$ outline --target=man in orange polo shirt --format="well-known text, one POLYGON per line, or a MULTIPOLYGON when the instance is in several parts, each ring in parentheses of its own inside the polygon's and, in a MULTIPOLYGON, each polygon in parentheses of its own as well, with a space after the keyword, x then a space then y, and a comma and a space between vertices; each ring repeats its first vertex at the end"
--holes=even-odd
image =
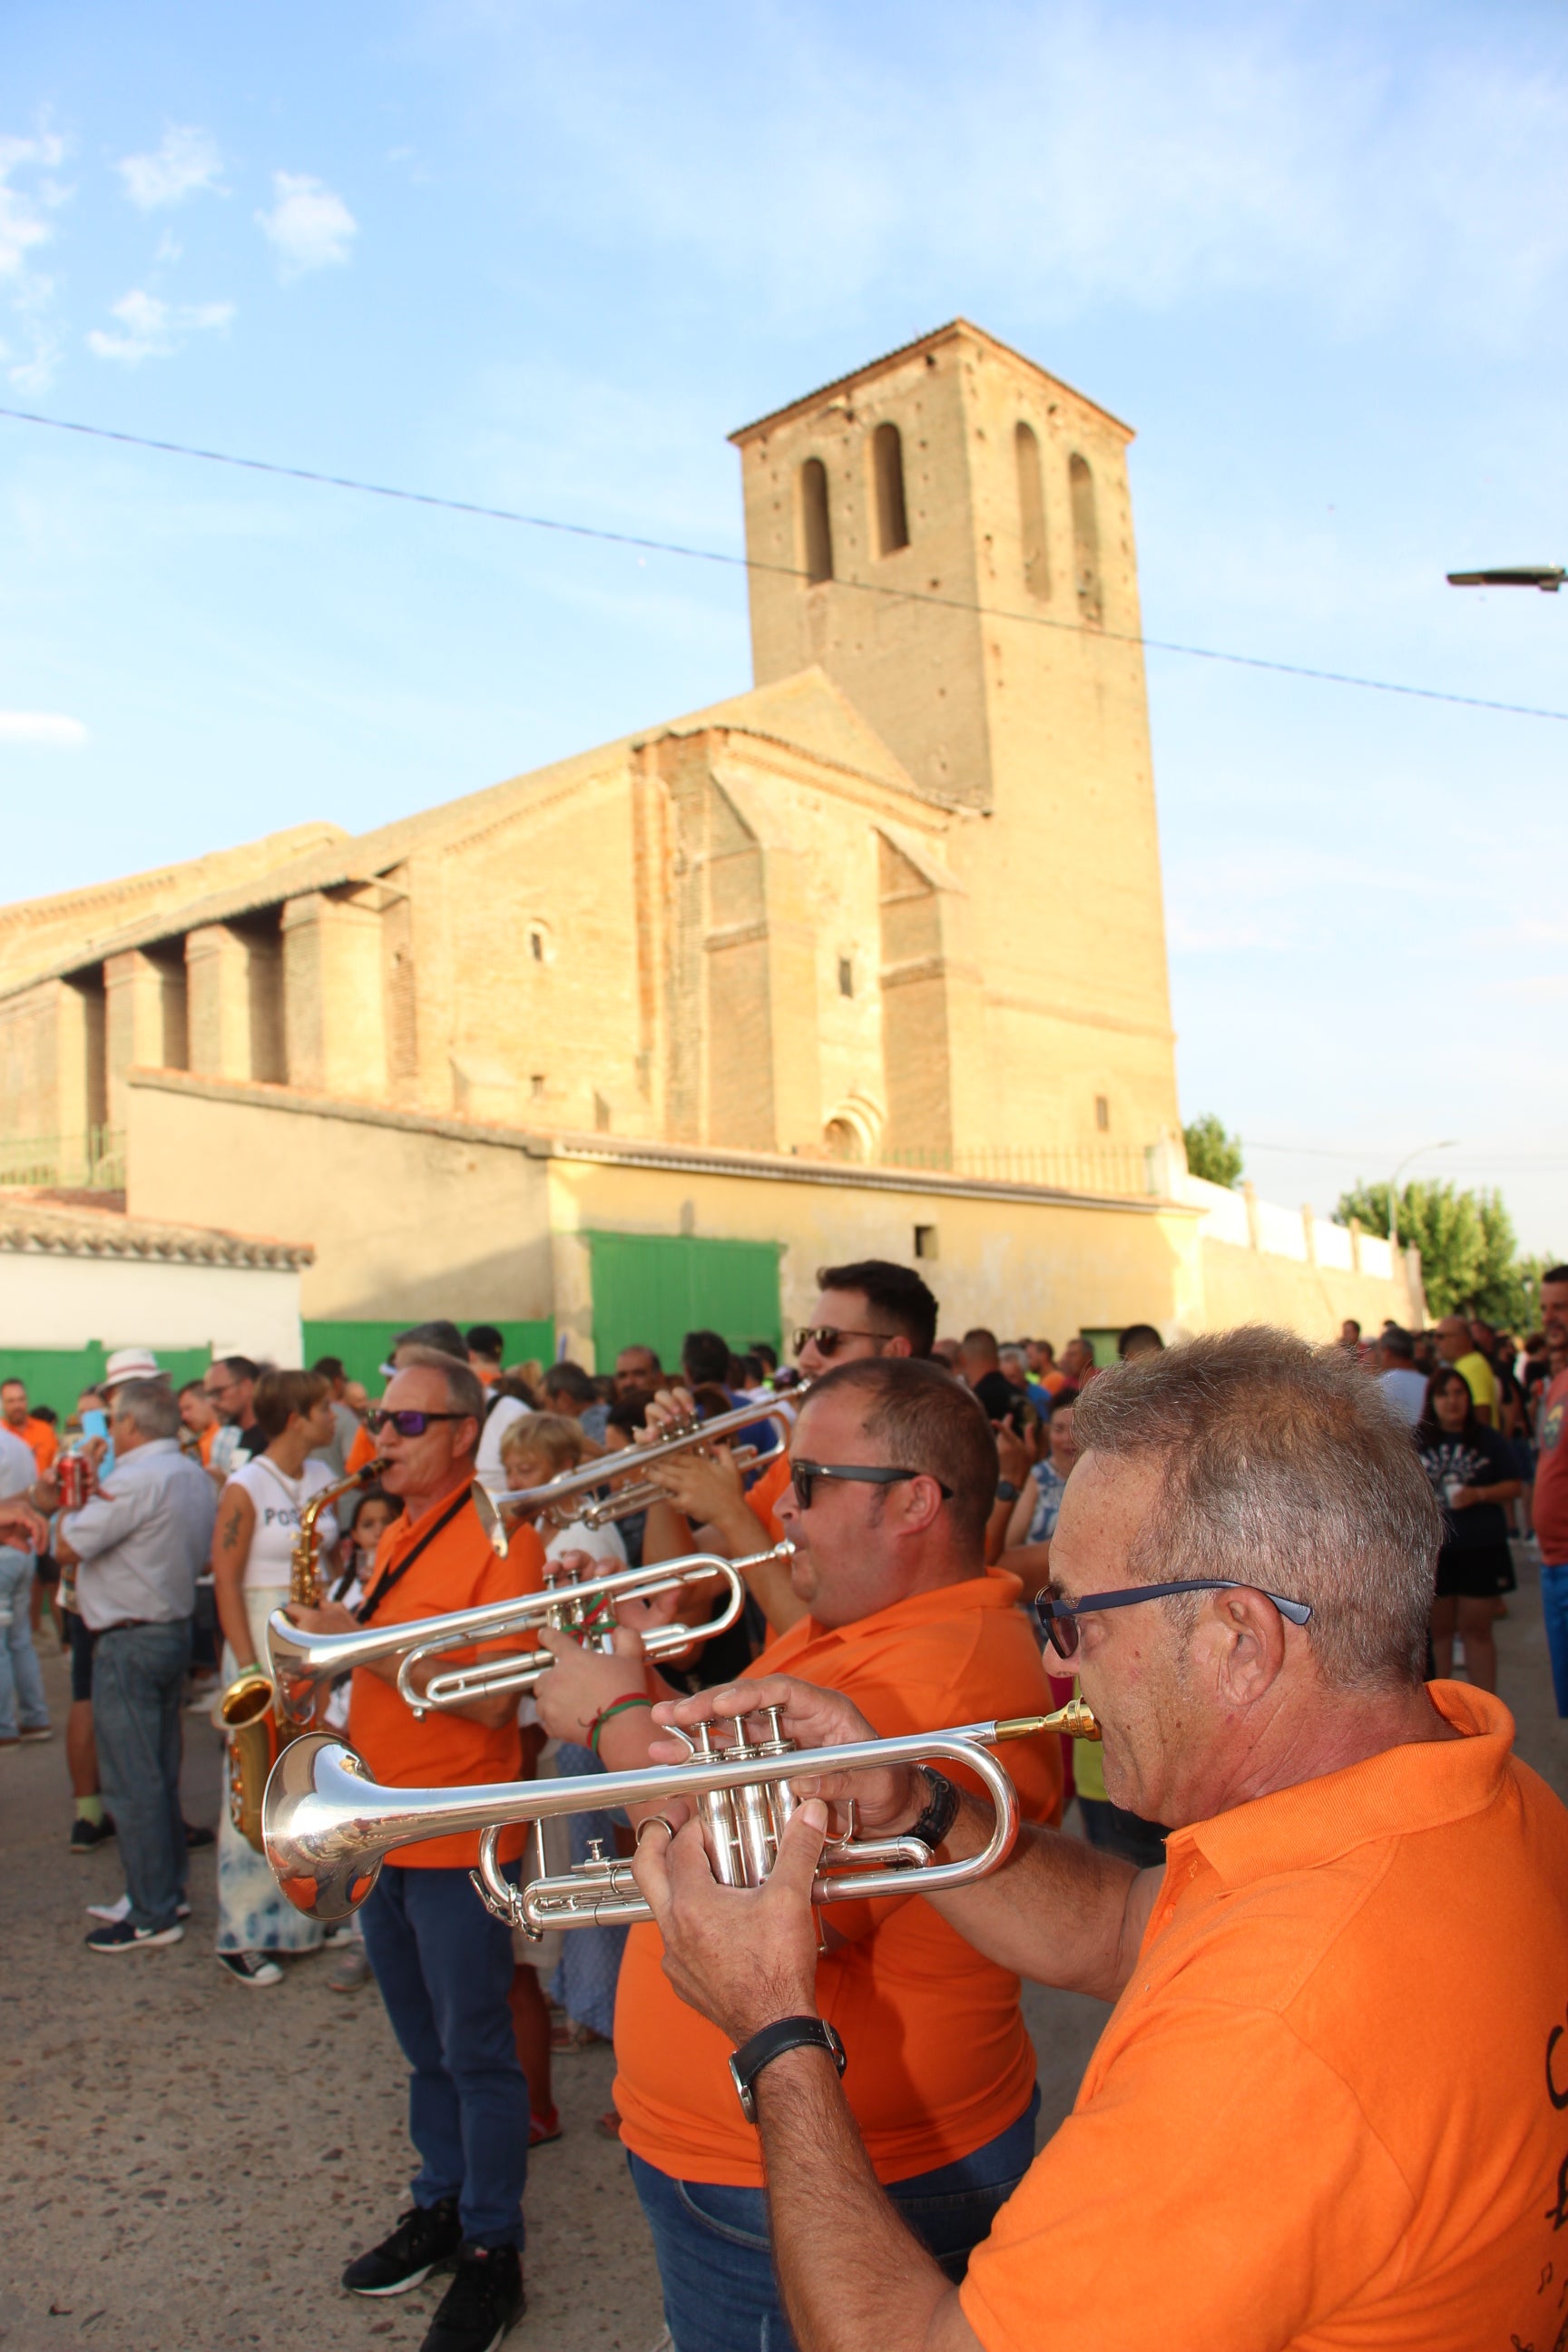
POLYGON ((26 1385, 19 1377, 0 1381, 0 1414, 5 1427, 33 1451, 39 1478, 47 1477, 58 1450, 58 1435, 49 1423, 31 1414, 26 1385))
MULTIPOLYGON (((510 1931, 485 1909, 470 1882, 478 1833, 431 1839, 396 1850, 363 1909, 365 1950, 410 2070, 410 2135, 423 2163, 413 2183, 413 2206, 385 2240, 348 2265, 342 2284, 361 2295, 395 2295, 456 2264, 456 2275, 424 2338, 424 2352, 488 2352, 522 2313, 522 2200, 529 2134, 529 2094, 517 2057, 509 1999, 514 1968, 510 1931)), ((496 1554, 471 1500, 484 1411, 483 1389, 468 1364, 435 1349, 401 1343, 396 1371, 367 1424, 386 1465, 380 1483, 406 1507, 383 1537, 358 1617, 336 1604, 289 1614, 320 1632, 414 1622, 541 1587, 543 1553, 531 1529, 519 1528, 504 1560, 496 1554)), ((522 1766, 515 1691, 414 1717, 396 1691, 396 1658, 355 1671, 351 1688, 349 1740, 378 1783, 449 1787, 516 1780, 522 1766)), ((449 1654, 414 1670, 416 1688, 463 1654, 449 1654)), ((516 1860, 526 1836, 520 1827, 502 1844, 502 1859, 516 1860)))
MULTIPOLYGON (((798 1548, 790 1568, 803 1614, 764 1654, 767 1665, 842 1690, 889 1733, 1048 1707, 1037 1643, 1019 1608, 1016 1580, 984 1569, 982 1540, 997 1471, 994 1438, 973 1396, 934 1366, 889 1356, 826 1371, 803 1406, 794 1435, 794 1485, 778 1501, 781 1522, 798 1548)), ((953 2276, 1033 2155, 1036 2058, 1021 2016, 1016 1966, 984 1959, 924 1903, 910 1895, 825 1909, 828 1947, 816 1988, 826 2013, 858 2054, 848 2094, 879 2179, 953 2276)), ((658 1931, 633 1927, 620 1972, 615 2030, 621 2133, 655 2241, 671 2337, 681 2352, 784 2352, 788 2340, 769 2259, 763 2177, 755 2135, 736 2106, 721 2034, 681 2007, 663 1973, 658 1931)), ((650 1734, 647 1706, 619 1704, 644 1687, 633 1643, 606 1658, 547 1634, 558 1663, 537 1694, 542 1720, 559 1738, 593 1737, 611 1769, 647 1761, 650 1734)), ((1034 1820, 1055 1819, 1061 1804, 1060 1746, 1054 1738, 1015 1752, 1022 1808, 1034 1820)))
MULTIPOLYGON (((936 1330, 938 1304, 928 1286, 915 1271, 889 1261, 872 1260, 818 1269, 819 1294, 809 1323, 794 1333, 794 1358, 804 1381, 816 1381, 835 1365, 874 1359, 929 1359, 936 1330)), ((700 1547, 738 1560, 781 1540, 784 1530, 777 1506, 791 1479, 787 1451, 747 1489, 727 1447, 709 1456, 684 1452, 652 1466, 648 1474, 690 1522, 700 1547)), ((748 1572, 748 1582, 772 1632, 782 1633, 805 1612, 785 1567, 771 1563, 748 1572)))
MULTIPOLYGON (((1259 1328, 1208 1338, 1103 1371, 1076 1408, 1082 1454, 1063 1502, 1041 1616, 1103 1726, 1106 1785, 1114 1801, 1175 1825, 1163 1870, 1145 1871, 1047 1832, 1026 1832, 1001 1873, 933 1905, 998 1965, 1116 2002, 1069 2118, 1042 2151, 953 2291, 874 2180, 818 2028, 809 1886, 826 1808, 803 1805, 765 1890, 751 1895, 716 1887, 694 1828, 647 1837, 636 1869, 659 1922, 674 1981, 724 2032, 756 2105, 783 2292, 799 2341, 816 2352, 1041 2352, 1090 2345, 1127 2352, 1471 2352, 1568 2342, 1568 1811, 1511 1753, 1511 1720, 1489 1693, 1420 1678, 1439 1520, 1402 1423, 1350 1357, 1259 1328)), ((679 1704, 674 1720, 782 1701, 794 1736, 816 1743, 865 1736, 860 1716, 837 1695, 765 1679, 679 1704)), ((894 1771, 822 1781, 828 1796, 854 1788, 869 1834, 905 1826, 930 1794, 894 1771)), ((963 1798, 946 1851, 975 1852, 987 1810, 963 1798)))

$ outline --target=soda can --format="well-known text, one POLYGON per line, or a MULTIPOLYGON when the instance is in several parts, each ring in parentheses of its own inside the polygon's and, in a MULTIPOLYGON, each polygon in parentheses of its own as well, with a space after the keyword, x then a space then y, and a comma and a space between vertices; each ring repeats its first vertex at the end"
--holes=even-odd
POLYGON ((86 1455, 69 1453, 60 1459, 57 1471, 61 1509, 68 1512, 79 1509, 88 1500, 93 1487, 93 1465, 86 1455))

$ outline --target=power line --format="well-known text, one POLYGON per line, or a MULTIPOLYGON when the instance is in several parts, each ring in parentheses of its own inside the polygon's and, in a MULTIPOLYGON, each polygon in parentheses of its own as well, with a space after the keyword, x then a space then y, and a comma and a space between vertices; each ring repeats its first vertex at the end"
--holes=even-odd
MULTIPOLYGON (((805 580, 810 576, 799 568, 717 551, 290 466, 0 406, 0 417, 137 447, 307 483, 739 570, 805 580)), ((847 578, 834 584, 858 593, 1073 633, 1183 656, 1450 705, 1568 722, 1568 711, 1518 704, 1172 641, 1000 608, 937 593, 847 578)))

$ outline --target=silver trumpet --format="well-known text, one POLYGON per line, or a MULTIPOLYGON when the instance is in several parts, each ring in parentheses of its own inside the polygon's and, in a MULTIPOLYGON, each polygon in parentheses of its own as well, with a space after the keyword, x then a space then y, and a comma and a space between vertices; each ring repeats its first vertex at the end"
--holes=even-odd
MULTIPOLYGON (((641 1479, 629 1486, 617 1484, 607 1496, 583 1506, 577 1498, 676 1454, 767 1421, 778 1431, 778 1443, 761 1452, 751 1446, 740 1450, 739 1459, 749 1473, 767 1468, 787 1450, 795 1403, 806 1393, 809 1384, 803 1381, 789 1391, 790 1405, 747 1405, 700 1422, 693 1416, 675 1424, 664 1434, 630 1448, 601 1455, 536 1487, 504 1492, 488 1499, 499 1517, 530 1508, 552 1524, 565 1525, 578 1519, 595 1528, 641 1510, 664 1498, 662 1488, 641 1479)), ((491 1528, 491 1542, 504 1552, 505 1536, 503 1528, 491 1528)))
POLYGON ((1051 1714, 1001 1719, 926 1733, 805 1751, 783 1736, 773 1710, 766 1737, 753 1739, 739 1719, 718 1745, 703 1724, 682 1763, 575 1779, 441 1789, 377 1786, 352 1748, 327 1734, 306 1734, 283 1750, 268 1783, 263 1822, 266 1855, 282 1891, 301 1912, 329 1923, 345 1918, 367 1898, 386 1855, 406 1843, 480 1831, 477 1890, 495 1916, 535 1937, 546 1929, 650 1918, 626 1861, 599 1855, 555 1878, 538 1877, 515 1889, 502 1874, 498 1848, 503 1829, 588 1810, 656 1804, 673 1797, 695 1802, 716 1876, 726 1885, 755 1886, 766 1879, 797 1798, 791 1783, 827 1769, 835 1775, 907 1762, 959 1765, 980 1779, 995 1810, 993 1833, 980 1853, 942 1864, 915 1838, 858 1839, 851 1803, 847 1832, 826 1846, 812 1900, 820 1905, 914 1892, 931 1894, 970 1884, 1004 1864, 1018 1832, 1018 1807, 1013 1783, 989 1748, 1013 1739, 1058 1732, 1097 1740, 1100 1735, 1089 1708, 1078 1699, 1051 1714))
POLYGON ((413 1671, 423 1660, 487 1641, 548 1631, 574 1633, 591 1648, 611 1649, 616 1604, 721 1579, 727 1589, 715 1614, 695 1625, 676 1620, 644 1635, 644 1654, 660 1658, 711 1639, 738 1621, 746 1601, 743 1570, 792 1558, 795 1546, 787 1541, 737 1561, 704 1552, 590 1578, 574 1579, 549 1562, 543 1590, 448 1614, 336 1634, 305 1632, 279 1611, 268 1622, 268 1649, 280 1715, 293 1726, 309 1724, 325 1687, 349 1671, 381 1661, 399 1659, 396 1690, 416 1717, 501 1692, 531 1692, 555 1662, 549 1652, 537 1649, 480 1659, 434 1675, 422 1692, 413 1687, 413 1671))

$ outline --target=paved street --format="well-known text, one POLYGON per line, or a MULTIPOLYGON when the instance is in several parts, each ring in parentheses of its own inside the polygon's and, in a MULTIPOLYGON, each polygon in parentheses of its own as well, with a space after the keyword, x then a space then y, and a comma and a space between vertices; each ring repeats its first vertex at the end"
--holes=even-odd
MULTIPOLYGON (((346 2000, 327 1991, 328 1958, 294 1962, 282 1987, 254 1991, 235 1984, 213 1962, 213 1857, 194 1857, 194 1920, 176 1948, 105 1960, 84 1950, 85 1903, 115 1898, 122 1885, 112 1845, 89 1861, 71 1858, 62 1744, 0 1756, 0 1902, 5 2131, 0 2159, 0 2348, 27 2352, 89 2345, 140 2352, 254 2344, 289 2352, 417 2346, 438 2290, 432 2286, 388 2305, 354 2301, 335 2284, 344 2259, 384 2231, 404 2200, 408 2175, 403 2067, 373 1988, 346 2000)), ((528 2193, 530 2311, 512 2343, 568 2352, 648 2352, 661 2327, 655 2267, 618 2150, 592 2129, 609 2100, 611 2058, 603 2049, 559 2062, 556 2077, 566 2137, 534 2158, 528 2193)), ((1519 1717, 1521 1751, 1568 1797, 1568 1729, 1553 1715, 1533 1575, 1528 1567, 1499 1637, 1502 1692, 1519 1717)), ((1041 2053, 1047 2129, 1068 2109, 1103 2011, 1089 2000, 1043 1993, 1030 1999, 1030 2021, 1041 2053)), ((216 1738, 203 1717, 187 1717, 187 1814, 210 1822, 216 1812, 216 1738)), ((65 1672, 54 1658, 45 1662, 57 1722, 65 1718, 65 1672)))

